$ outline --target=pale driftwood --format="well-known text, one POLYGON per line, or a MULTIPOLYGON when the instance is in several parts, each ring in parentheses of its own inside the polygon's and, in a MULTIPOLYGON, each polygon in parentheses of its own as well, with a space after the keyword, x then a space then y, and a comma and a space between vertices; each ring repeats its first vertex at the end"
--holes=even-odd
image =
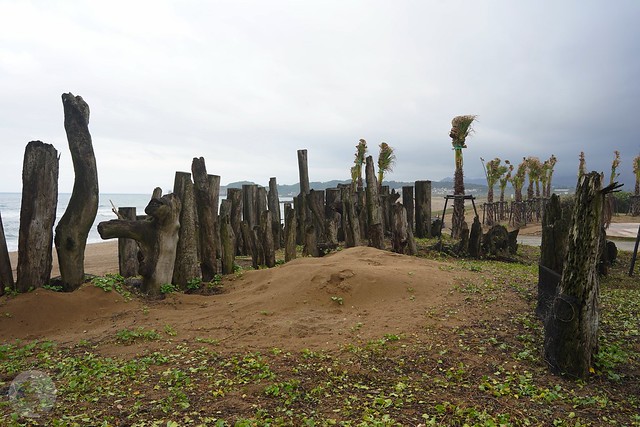
POLYGON ((191 174, 186 172, 176 172, 173 187, 173 194, 181 201, 180 226, 172 283, 184 290, 189 282, 194 279, 201 279, 201 273, 198 250, 199 244, 199 238, 197 232, 197 215, 194 189, 194 185, 191 180, 191 174))
POLYGON ((384 250, 384 236, 382 212, 378 192, 378 185, 375 173, 373 159, 371 155, 366 158, 366 167, 365 171, 366 177, 366 205, 368 228, 368 232, 369 246, 384 250))
POLYGON ((421 238, 431 237, 432 233, 431 228, 431 181, 427 180, 415 181, 415 223, 416 237, 421 238))
POLYGON ((602 224, 603 196, 601 192, 601 177, 599 173, 591 172, 580 177, 576 188, 575 201, 569 227, 567 255, 559 287, 545 325, 544 353, 545 359, 553 372, 567 374, 573 377, 586 378, 593 364, 593 357, 598 351, 598 330, 599 314, 598 310, 599 284, 597 265, 599 258, 599 242, 602 224))
POLYGON ((58 196, 58 182, 59 160, 58 153, 52 145, 37 141, 32 141, 27 144, 25 151, 22 178, 23 184, 21 204, 16 288, 17 292, 25 292, 32 288, 38 288, 49 282, 52 268, 52 258, 53 226, 55 221, 58 196))
MULTIPOLYGON (((139 267, 138 254, 139 248, 138 244, 135 240, 126 238, 118 238, 118 245, 119 271, 121 276, 126 278, 136 276, 138 275, 139 267)), ((117 210, 118 219, 136 221, 136 207, 122 207, 117 210)))
POLYGON ((172 193, 159 198, 152 199, 145 209, 145 213, 149 216, 149 220, 114 220, 98 223, 98 231, 102 239, 123 238, 135 239, 139 244, 142 257, 140 272, 143 278, 143 291, 154 296, 160 295, 162 285, 170 284, 172 280, 178 240, 179 224, 181 205, 179 198, 172 193))
POLYGON ((64 111, 64 123, 75 174, 73 190, 67 207, 56 228, 54 241, 58 257, 62 286, 67 291, 76 290, 84 281, 84 258, 87 238, 91 227, 96 217, 99 201, 98 180, 96 163, 91 136, 88 129, 89 117, 89 107, 82 97, 68 93, 62 95, 62 99, 64 111))
POLYGON ((285 237, 285 242, 284 246, 285 252, 285 262, 291 261, 296 258, 297 253, 296 246, 296 241, 297 219, 296 213, 288 202, 285 206, 285 227, 284 231, 285 237))
POLYGON ((193 158, 191 170, 193 178, 199 231, 199 243, 200 267, 203 281, 208 282, 213 280, 217 270, 217 255, 219 243, 216 239, 218 234, 217 227, 218 196, 215 188, 211 185, 216 183, 208 177, 204 157, 199 158, 193 158))
POLYGON ((7 246, 6 241, 1 215, 0 216, 0 295, 3 295, 5 287, 14 290, 15 285, 12 268, 7 246))

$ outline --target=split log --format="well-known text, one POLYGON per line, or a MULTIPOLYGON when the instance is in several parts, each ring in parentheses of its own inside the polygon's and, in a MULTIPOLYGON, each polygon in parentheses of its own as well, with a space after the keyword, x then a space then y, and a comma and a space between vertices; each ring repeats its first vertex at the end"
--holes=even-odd
POLYGON ((180 200, 181 206, 181 210, 179 220, 180 225, 172 283, 184 290, 185 290, 189 281, 195 278, 201 278, 201 272, 198 251, 199 242, 196 223, 197 218, 197 214, 194 189, 194 185, 191 180, 191 174, 186 172, 176 172, 173 187, 173 194, 180 200))
POLYGON ((235 256, 235 237, 231 223, 229 214, 225 212, 225 214, 220 216, 219 220, 220 224, 220 230, 222 254, 221 261, 222 259, 222 274, 231 274, 234 272, 235 256))
POLYGON ((599 279, 597 272, 597 265, 599 258, 599 242, 602 224, 603 196, 601 192, 601 177, 599 173, 593 172, 582 175, 579 179, 575 195, 575 202, 570 222, 567 255, 559 287, 545 325, 544 353, 552 371, 556 373, 564 373, 577 378, 587 378, 598 347, 598 329, 599 315, 598 311, 599 279))
POLYGON ((275 249, 275 244, 272 225, 272 212, 267 210, 262 213, 260 227, 260 232, 261 242, 264 254, 264 264, 269 268, 276 266, 275 249))
POLYGON ((217 223, 218 201, 219 187, 216 191, 215 184, 215 179, 210 179, 207 173, 204 157, 193 158, 192 165, 192 171, 194 186, 199 232, 199 243, 200 265, 203 281, 208 282, 212 281, 217 271, 217 249, 219 244, 216 239, 217 233, 217 223))
POLYGON ((285 228, 284 232, 285 236, 285 243, 284 247, 285 251, 285 262, 291 261, 296 258, 297 253, 296 248, 296 240, 297 220, 296 213, 288 202, 285 206, 285 228))
POLYGON ((64 111, 64 124, 74 169, 75 177, 72 193, 68 205, 55 230, 55 245, 58 257, 62 285, 65 291, 71 291, 77 289, 84 281, 84 263, 86 243, 89 232, 97 214, 99 199, 98 180, 96 163, 91 136, 88 129, 89 118, 90 114, 88 104, 80 97, 68 93, 62 95, 62 99, 64 111))
POLYGON ((18 292, 25 292, 32 288, 38 288, 49 282, 52 266, 53 227, 56 217, 56 212, 58 197, 58 183, 59 161, 58 153, 52 145, 37 141, 32 141, 27 144, 25 151, 22 176, 23 186, 21 203, 16 290, 18 292))
POLYGON ((230 217, 230 221, 234 234, 236 237, 235 241, 236 249, 236 255, 242 255, 246 254, 244 247, 241 228, 243 204, 242 203, 242 190, 237 188, 227 188, 227 200, 230 200, 231 206, 230 217))
POLYGON ((0 216, 0 295, 3 295, 5 287, 6 287, 12 290, 15 288, 15 285, 12 268, 7 246, 6 241, 1 215, 0 216))
POLYGON ((366 203, 368 230, 369 246, 384 250, 384 236, 382 212, 378 192, 378 184, 374 169, 373 157, 369 155, 366 159, 366 167, 365 171, 366 177, 366 203))
POLYGON ((171 283, 174 267, 179 236, 181 204, 179 198, 172 193, 159 198, 152 199, 145 209, 145 213, 149 216, 149 220, 139 221, 123 220, 119 219, 98 223, 98 231, 102 239, 121 238, 130 238, 139 242, 142 258, 140 265, 140 273, 143 278, 143 291, 153 296, 158 296, 162 285, 171 283))
POLYGON ((402 203, 405 207, 407 215, 407 220, 410 227, 415 231, 415 217, 414 213, 415 209, 414 200, 414 186, 402 186, 402 203))
MULTIPOLYGON (((118 238, 119 273, 123 278, 138 276, 139 266, 138 256, 139 248, 138 244, 135 240, 126 238, 118 238)), ((136 220, 136 207, 122 207, 118 209, 118 218, 132 221, 136 220)))
POLYGON ((342 211, 343 213, 342 220, 345 238, 345 248, 360 246, 360 236, 361 238, 359 219, 357 215, 353 199, 353 194, 350 187, 341 187, 342 211))
POLYGON ((427 180, 415 182, 415 221, 416 237, 421 238, 426 238, 431 236, 431 181, 427 180))

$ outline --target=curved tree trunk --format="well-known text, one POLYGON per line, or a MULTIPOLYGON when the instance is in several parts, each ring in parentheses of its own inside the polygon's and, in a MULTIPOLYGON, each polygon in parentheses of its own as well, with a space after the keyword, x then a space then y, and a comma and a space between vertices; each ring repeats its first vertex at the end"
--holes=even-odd
POLYGON ((55 231, 55 242, 63 287, 67 291, 76 290, 84 281, 84 257, 87 238, 91 227, 96 217, 99 199, 98 180, 96 163, 91 136, 88 129, 89 117, 89 107, 82 97, 68 93, 62 95, 65 119, 64 123, 74 168, 75 178, 72 194, 65 212, 58 224, 55 231))
POLYGON ((22 199, 21 204, 16 291, 25 292, 32 288, 37 288, 49 282, 52 266, 53 225, 55 221, 58 196, 58 183, 59 161, 58 153, 52 145, 38 141, 28 142, 25 152, 22 177, 23 181, 22 199))
POLYGON ((172 193, 159 198, 153 198, 144 210, 151 220, 114 220, 98 223, 98 231, 102 239, 121 238, 128 238, 136 240, 140 244, 140 248, 143 258, 140 265, 140 273, 143 277, 143 291, 155 296, 160 295, 161 286, 172 282, 174 267, 179 236, 181 204, 179 198, 172 193))

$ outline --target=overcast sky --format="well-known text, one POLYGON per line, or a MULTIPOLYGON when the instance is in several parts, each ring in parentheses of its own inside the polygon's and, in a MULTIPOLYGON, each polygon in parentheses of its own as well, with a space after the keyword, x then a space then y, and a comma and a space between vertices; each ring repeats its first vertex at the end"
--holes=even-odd
POLYGON ((222 184, 246 179, 265 186, 273 175, 284 185, 298 182, 296 149, 308 149, 310 180, 348 179, 358 139, 365 138, 375 159, 382 140, 396 149, 397 163, 389 179, 400 181, 453 177, 454 162, 449 133, 451 119, 458 114, 478 114, 475 131, 464 153, 466 177, 483 177, 481 157, 520 161, 523 156, 558 157, 556 175, 576 176, 579 151, 585 151, 588 169, 609 172, 614 150, 622 152, 621 174, 632 192, 631 159, 640 153, 638 125, 640 114, 640 0, 594 1, 374 1, 259 1, 48 1, 0 1, 0 191, 21 192, 21 173, 25 144, 34 139, 53 144, 60 153, 60 192, 72 191, 73 171, 63 123, 62 92, 82 96, 91 108, 90 125, 102 192, 149 193, 155 186, 171 189, 175 171, 189 171, 193 157, 205 157, 209 174, 220 175, 222 184))

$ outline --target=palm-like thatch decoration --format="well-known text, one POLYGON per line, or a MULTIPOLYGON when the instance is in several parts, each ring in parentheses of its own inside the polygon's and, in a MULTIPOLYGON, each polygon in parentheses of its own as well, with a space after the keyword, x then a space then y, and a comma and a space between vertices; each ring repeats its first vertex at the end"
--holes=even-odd
MULTIPOLYGON (((464 195, 463 160, 462 149, 466 147, 466 139, 473 130, 472 125, 476 119, 476 115, 455 116, 452 121, 452 127, 449 135, 452 139, 452 143, 455 154, 454 195, 464 195)), ((463 227, 464 219, 464 201, 461 197, 454 200, 454 205, 452 223, 452 237, 459 238, 463 227)))
POLYGON ((363 187, 362 176, 362 169, 365 163, 366 157, 367 147, 366 140, 360 139, 358 144, 356 147, 356 152, 355 156, 354 165, 351 169, 351 173, 353 184, 354 189, 363 187))
POLYGON ((391 172, 395 163, 396 157, 394 153, 394 149, 386 143, 382 142, 379 146, 380 150, 378 160, 378 182, 381 187, 383 179, 387 172, 391 172))
POLYGON ((463 115, 461 116, 456 116, 452 121, 452 127, 449 135, 452 139, 452 144, 455 149, 467 148, 466 143, 466 139, 471 132, 473 132, 472 123, 476 120, 477 116, 475 115, 463 115))
POLYGON ((539 158, 534 156, 529 156, 531 157, 526 158, 528 172, 529 174, 529 183, 528 198, 533 198, 534 194, 534 184, 535 186, 535 197, 540 197, 540 180, 542 173, 542 163, 539 158))

